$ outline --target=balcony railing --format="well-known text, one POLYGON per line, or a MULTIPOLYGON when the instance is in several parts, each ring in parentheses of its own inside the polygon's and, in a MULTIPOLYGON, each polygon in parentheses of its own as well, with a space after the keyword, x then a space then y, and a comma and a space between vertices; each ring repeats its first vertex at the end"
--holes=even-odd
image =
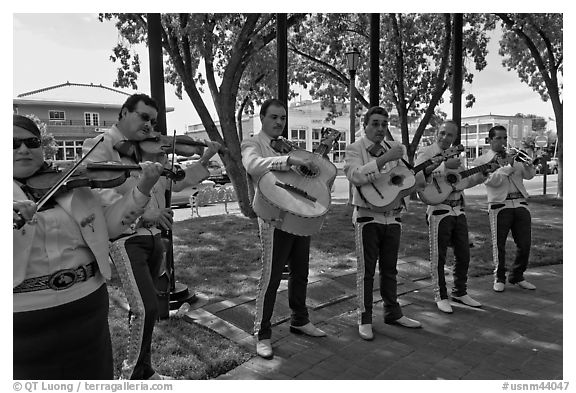
POLYGON ((59 120, 39 119, 43 122, 48 126, 63 126, 86 127, 100 127, 109 128, 117 122, 115 121, 111 121, 101 120, 98 125, 86 125, 84 120, 59 120))

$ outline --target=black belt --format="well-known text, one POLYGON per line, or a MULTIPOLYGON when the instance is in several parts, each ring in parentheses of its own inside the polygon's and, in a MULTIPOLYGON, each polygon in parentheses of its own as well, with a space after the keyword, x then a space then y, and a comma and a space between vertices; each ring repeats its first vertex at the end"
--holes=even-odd
POLYGON ((79 282, 83 282, 94 276, 98 270, 97 262, 91 262, 90 264, 84 265, 74 269, 66 269, 60 270, 50 275, 31 278, 25 280, 13 289, 13 293, 19 293, 30 292, 48 289, 52 289, 57 291, 67 289, 79 282))
POLYGON ((460 206, 461 204, 461 200, 459 199, 457 200, 446 200, 440 204, 442 204, 447 205, 453 207, 460 206))
POLYGON ((518 192, 512 192, 514 193, 509 193, 506 198, 508 200, 510 200, 524 198, 524 195, 522 193, 518 192))

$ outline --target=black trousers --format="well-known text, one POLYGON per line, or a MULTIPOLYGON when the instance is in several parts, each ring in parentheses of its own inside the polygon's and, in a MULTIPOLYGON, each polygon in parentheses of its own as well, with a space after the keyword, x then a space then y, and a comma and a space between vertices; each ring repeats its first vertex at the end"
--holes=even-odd
POLYGON ((489 214, 492 233, 494 270, 495 280, 499 282, 506 282, 506 241, 510 231, 516 246, 516 255, 507 280, 511 283, 516 283, 524 280, 524 273, 528 266, 531 244, 531 216, 527 202, 523 201, 518 202, 514 201, 515 208, 508 207, 512 202, 506 201, 507 205, 498 203, 490 204, 489 214))
POLYGON ((401 224, 382 224, 370 222, 356 222, 355 227, 358 270, 357 275, 357 291, 360 313, 359 324, 367 324, 372 323, 373 295, 373 285, 376 266, 378 263, 380 284, 380 292, 384 305, 384 322, 392 322, 402 317, 402 311, 397 299, 397 261, 401 232, 401 224))
POLYGON ((256 304, 255 330, 259 340, 272 338, 271 322, 277 291, 282 277, 282 273, 286 264, 289 268, 288 290, 289 306, 291 310, 291 326, 302 326, 309 323, 309 316, 306 304, 306 296, 308 279, 309 263, 310 237, 294 235, 275 228, 259 219, 260 235, 262 246, 262 270, 260 279, 256 304))
POLYGON ((452 295, 457 296, 462 296, 467 294, 467 277, 470 259, 470 255, 469 238, 466 214, 450 215, 448 210, 439 209, 434 211, 427 218, 429 227, 431 270, 431 274, 434 281, 434 285, 433 290, 436 301, 448 298, 444 270, 447 251, 449 244, 453 245, 455 260, 453 272, 453 282, 452 295))
POLYGON ((13 313, 13 378, 19 380, 112 380, 114 376, 112 348, 108 322, 109 299, 106 286, 104 283, 100 288, 85 297, 69 303, 46 309, 13 313))
POLYGON ((151 363, 151 346, 153 330, 158 316, 158 302, 156 285, 161 265, 164 255, 164 250, 160 234, 153 236, 149 234, 137 234, 122 238, 113 242, 110 253, 119 275, 130 307, 129 318, 129 341, 127 347, 127 355, 122 366, 122 378, 143 380, 147 379, 155 373, 151 363))

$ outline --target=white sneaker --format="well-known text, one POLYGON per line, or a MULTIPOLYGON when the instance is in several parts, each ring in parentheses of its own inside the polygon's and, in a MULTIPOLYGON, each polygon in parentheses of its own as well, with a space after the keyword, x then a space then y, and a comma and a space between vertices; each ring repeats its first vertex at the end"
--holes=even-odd
POLYGON ((493 290, 497 292, 503 292, 505 288, 505 284, 501 282, 495 281, 493 286, 493 290))
POLYGON ((536 288, 536 286, 529 282, 525 280, 513 284, 518 286, 524 289, 531 290, 535 290, 536 288))
POLYGON ((453 313, 453 310, 448 299, 441 299, 441 300, 436 302, 437 306, 439 310, 445 313, 453 313))
POLYGON ((457 302, 464 304, 468 306, 477 308, 482 306, 483 305, 472 298, 467 294, 466 295, 460 296, 452 296, 452 299, 457 302))
POLYGON ((374 339, 374 335, 372 329, 372 324, 360 324, 358 327, 359 334, 361 338, 365 340, 370 341, 374 339))
POLYGON ((273 351, 270 339, 265 339, 261 340, 258 340, 256 344, 256 351, 259 356, 265 359, 269 359, 273 358, 273 351))

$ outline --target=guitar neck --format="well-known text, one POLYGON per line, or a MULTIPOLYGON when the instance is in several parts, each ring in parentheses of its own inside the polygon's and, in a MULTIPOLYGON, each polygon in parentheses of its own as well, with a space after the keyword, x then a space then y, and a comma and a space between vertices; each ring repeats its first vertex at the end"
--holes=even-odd
POLYGON ((322 156, 327 155, 330 151, 332 147, 332 143, 330 144, 320 143, 320 144, 314 151, 314 153, 322 156))
POLYGON ((412 171, 416 174, 424 169, 428 166, 433 164, 434 163, 430 160, 426 160, 413 168, 412 171))
POLYGON ((483 172, 488 169, 494 164, 490 162, 461 172, 459 172, 459 173, 462 178, 465 178, 474 174, 478 173, 483 172))

